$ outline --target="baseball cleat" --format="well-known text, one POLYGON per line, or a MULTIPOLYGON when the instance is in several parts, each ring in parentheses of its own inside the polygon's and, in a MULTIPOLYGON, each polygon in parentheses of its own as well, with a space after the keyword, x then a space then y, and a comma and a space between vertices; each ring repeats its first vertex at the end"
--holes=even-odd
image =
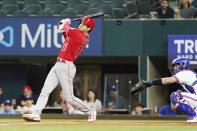
POLYGON ((40 122, 40 116, 39 116, 32 114, 23 114, 23 116, 21 116, 25 119, 23 120, 35 122, 40 122))
POLYGON ((188 123, 197 123, 197 116, 193 117, 192 117, 187 120, 188 123))
POLYGON ((95 109, 91 114, 89 114, 88 118, 88 122, 91 122, 96 121, 96 117, 97 113, 95 109))

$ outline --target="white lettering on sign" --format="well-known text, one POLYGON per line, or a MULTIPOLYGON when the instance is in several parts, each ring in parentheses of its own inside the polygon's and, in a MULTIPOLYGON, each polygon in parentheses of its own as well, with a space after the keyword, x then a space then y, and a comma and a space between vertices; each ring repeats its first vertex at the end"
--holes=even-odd
POLYGON ((194 54, 192 53, 197 53, 197 40, 192 40, 188 39, 182 40, 183 39, 179 40, 174 40, 174 44, 177 45, 177 53, 184 53, 188 54, 189 53, 194 54), (182 52, 183 51, 185 52, 182 52))
POLYGON ((41 47, 42 48, 50 48, 52 47, 52 43, 56 48, 61 48, 61 44, 62 44, 63 39, 63 37, 61 42, 62 43, 58 43, 58 34, 61 33, 58 29, 56 25, 52 27, 51 24, 46 24, 48 25, 43 24, 39 24, 39 25, 34 35, 32 33, 30 30, 30 29, 27 24, 22 24, 21 27, 21 46, 22 48, 26 48, 27 44, 29 43, 32 48, 35 48, 36 45, 41 47))

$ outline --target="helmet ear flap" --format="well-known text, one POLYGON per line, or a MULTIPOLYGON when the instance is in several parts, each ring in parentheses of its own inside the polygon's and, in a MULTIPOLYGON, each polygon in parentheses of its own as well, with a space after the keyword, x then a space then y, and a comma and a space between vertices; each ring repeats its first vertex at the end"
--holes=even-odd
POLYGON ((187 69, 190 68, 190 65, 188 60, 183 61, 185 62, 180 63, 181 65, 182 70, 183 69, 187 69))

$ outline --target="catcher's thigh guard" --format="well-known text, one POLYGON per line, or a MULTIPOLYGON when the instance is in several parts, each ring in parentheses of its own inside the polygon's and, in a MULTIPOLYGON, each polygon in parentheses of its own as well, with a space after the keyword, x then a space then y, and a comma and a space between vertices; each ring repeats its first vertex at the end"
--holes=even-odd
POLYGON ((178 91, 171 93, 170 98, 172 104, 175 105, 180 103, 180 102, 183 98, 181 94, 181 91, 178 91))

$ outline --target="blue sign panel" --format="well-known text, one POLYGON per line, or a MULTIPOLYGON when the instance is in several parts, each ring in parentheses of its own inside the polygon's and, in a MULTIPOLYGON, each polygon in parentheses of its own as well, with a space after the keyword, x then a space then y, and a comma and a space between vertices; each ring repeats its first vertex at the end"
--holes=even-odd
MULTIPOLYGON (((58 53, 64 40, 62 34, 57 28, 57 23, 63 18, 0 18, 0 55, 15 56, 56 56, 58 53)), ((94 18, 96 27, 95 28, 90 34, 90 41, 83 53, 84 56, 101 56, 102 54, 102 45, 103 41, 102 37, 103 25, 103 19, 101 18, 94 18)), ((70 27, 77 28, 79 22, 73 22, 70 27)))
POLYGON ((197 35, 168 35, 168 61, 170 62, 174 59, 178 57, 188 57, 186 58, 190 59, 190 63, 193 64, 197 64, 197 35))

